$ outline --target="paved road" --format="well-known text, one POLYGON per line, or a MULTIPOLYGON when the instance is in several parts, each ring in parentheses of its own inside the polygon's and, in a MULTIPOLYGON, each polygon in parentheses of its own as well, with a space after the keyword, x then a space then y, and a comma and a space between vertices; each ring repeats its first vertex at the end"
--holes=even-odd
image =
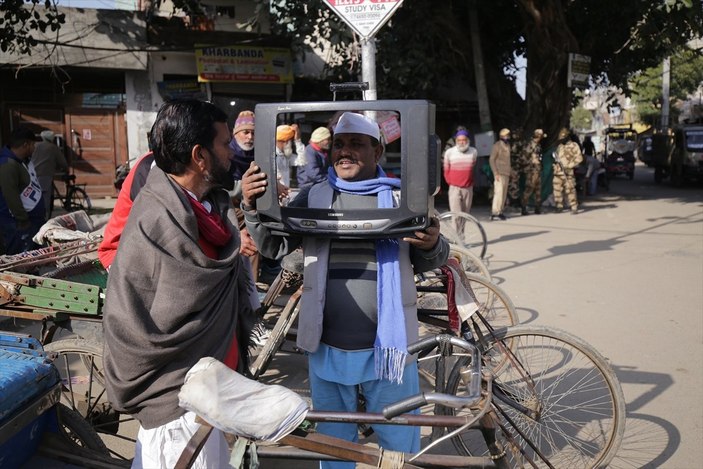
MULTIPOLYGON (((625 179, 613 181, 610 192, 586 199, 582 205, 584 212, 577 215, 550 213, 522 216, 514 212, 507 221, 488 222, 488 206, 478 205, 471 212, 482 220, 490 241, 487 258, 495 280, 510 296, 518 310, 521 322, 558 327, 574 333, 592 344, 610 360, 621 382, 628 405, 628 421, 622 448, 611 467, 620 468, 661 467, 679 469, 699 467, 703 456, 703 365, 703 190, 700 186, 678 189, 654 184, 651 170, 638 165, 634 182, 625 179)), ((266 376, 266 381, 282 383, 305 394, 307 388, 305 361, 300 355, 280 355, 266 376)), ((264 461, 263 468, 312 468, 318 465, 310 462, 264 461)))
MULTIPOLYGON (((700 186, 677 189, 653 184, 652 170, 638 166, 635 181, 613 180, 610 192, 585 201, 582 214, 513 215, 507 222, 488 222, 484 224, 490 240, 488 253, 491 273, 517 306, 521 321, 558 327, 582 337, 609 358, 621 382, 628 405, 628 420, 622 449, 611 467, 698 468, 703 457, 703 368, 700 363, 703 358, 703 191, 700 186)), ((478 208, 477 215, 488 215, 478 208)))

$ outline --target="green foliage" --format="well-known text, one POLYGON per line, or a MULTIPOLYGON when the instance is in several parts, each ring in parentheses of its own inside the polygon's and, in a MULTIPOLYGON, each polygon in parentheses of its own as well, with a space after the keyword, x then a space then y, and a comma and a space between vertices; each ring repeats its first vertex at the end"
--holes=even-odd
POLYGON ((31 48, 37 44, 37 40, 33 34, 37 31, 44 33, 48 31, 57 32, 65 20, 65 15, 58 12, 55 0, 1 0, 0 5, 0 50, 11 53, 24 54, 31 54, 31 48))
POLYGON ((582 106, 578 105, 572 109, 571 114, 570 122, 572 128, 579 129, 591 129, 592 125, 593 117, 591 111, 589 111, 582 106))
MULTIPOLYGON (((684 47, 677 50, 670 58, 670 88, 669 92, 672 115, 676 115, 674 104, 679 100, 685 100, 688 96, 696 93, 699 87, 703 85, 703 51, 697 51, 684 47)), ((630 83, 633 90, 633 96, 641 121, 651 124, 656 124, 661 114, 662 96, 662 86, 663 64, 655 65, 635 75, 630 83)))

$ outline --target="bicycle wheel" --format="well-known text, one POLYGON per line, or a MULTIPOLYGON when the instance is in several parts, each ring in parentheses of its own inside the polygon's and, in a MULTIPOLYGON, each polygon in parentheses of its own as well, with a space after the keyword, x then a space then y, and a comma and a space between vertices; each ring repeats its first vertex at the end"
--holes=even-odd
MULTIPOLYGON (((562 330, 531 326, 516 326, 497 330, 488 340, 483 353, 484 369, 491 370, 494 362, 500 363, 500 370, 494 374, 493 389, 493 404, 500 422, 499 438, 508 452, 508 459, 513 467, 529 467, 529 458, 539 467, 547 467, 545 462, 536 454, 535 447, 554 467, 582 468, 605 467, 615 455, 622 441, 625 423, 625 400, 618 380, 605 358, 588 343, 562 330), (505 340, 511 340, 510 347, 503 346, 505 340)), ((457 450, 466 455, 486 454, 485 444, 478 432, 470 431, 456 437, 453 441, 457 450)), ((459 372, 464 357, 450 373, 446 392, 456 393, 460 384, 459 372)))
POLYGON ((45 344, 44 351, 57 353, 57 357, 54 362, 59 372, 63 385, 61 401, 70 409, 79 413, 100 436, 115 457, 122 459, 133 459, 138 425, 135 419, 118 413, 109 402, 105 393, 102 357, 103 347, 97 342, 80 338, 68 338, 45 344), (112 449, 119 445, 119 452, 112 449))
MULTIPOLYGON (((473 325, 484 335, 489 333, 488 328, 500 328, 514 325, 518 323, 518 317, 513 303, 503 290, 481 276, 469 273, 464 273, 464 280, 473 292, 478 310, 478 315, 486 319, 487 325, 480 320, 476 320, 473 325)), ((418 286, 418 307, 422 333, 431 335, 442 334, 453 334, 448 323, 448 307, 446 291, 436 291, 422 292, 423 287, 435 288, 442 284, 441 279, 435 276, 425 278, 418 286), (442 316, 424 314, 423 310, 443 313, 442 316)), ((467 359, 461 352, 455 349, 451 352, 451 356, 442 356, 440 349, 435 349, 429 353, 418 355, 418 369, 424 390, 442 392, 446 377, 455 365, 459 357, 467 359)))
POLYGON ((450 212, 439 214, 440 227, 440 231, 451 243, 456 244, 473 252, 482 259, 484 258, 487 250, 487 237, 484 228, 476 218, 469 214, 461 212, 450 212))
POLYGON ((450 246, 450 257, 453 257, 457 259, 466 273, 478 275, 489 281, 492 281, 491 273, 483 260, 471 251, 458 245, 452 244, 450 246))
POLYGON ((76 411, 59 402, 56 409, 61 433, 73 443, 79 446, 99 453, 104 456, 109 456, 109 450, 99 436, 86 420, 76 411))
MULTIPOLYGON (((512 326, 518 324, 518 316, 512 301, 502 289, 482 276, 468 272, 464 272, 464 281, 472 293, 479 313, 489 323, 492 328, 498 328, 512 326)), ((423 286, 434 287, 441 285, 441 278, 437 276, 426 276, 418 286, 418 307, 422 309, 448 311, 446 292, 422 292, 423 286)), ((478 326, 484 333, 488 332, 487 326, 478 320, 478 326)))
POLYGON ((255 350, 251 351, 251 355, 256 357, 249 370, 252 375, 253 379, 258 379, 267 369, 276 352, 280 349, 291 327, 298 315, 300 298, 302 291, 302 285, 296 292, 291 295, 285 306, 279 315, 275 325, 268 337, 259 350, 255 350))
POLYGON ((68 191, 66 197, 64 206, 65 210, 69 212, 79 210, 83 210, 88 213, 92 208, 92 201, 83 188, 76 186, 72 186, 68 191))

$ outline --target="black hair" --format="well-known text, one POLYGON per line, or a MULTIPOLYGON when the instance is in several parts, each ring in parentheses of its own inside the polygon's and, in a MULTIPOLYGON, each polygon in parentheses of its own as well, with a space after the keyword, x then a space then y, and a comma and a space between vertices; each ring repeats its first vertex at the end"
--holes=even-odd
POLYGON ((28 141, 34 142, 38 140, 37 137, 32 130, 27 127, 23 126, 19 126, 11 132, 8 144, 9 148, 18 148, 28 141))
POLYGON ((157 166, 168 174, 179 175, 183 174, 190 161, 193 147, 198 144, 204 147, 210 148, 217 133, 214 124, 218 122, 227 122, 227 115, 220 109, 212 103, 193 99, 181 99, 165 102, 158 111, 156 119, 151 129, 149 139, 149 145, 153 152, 157 166))

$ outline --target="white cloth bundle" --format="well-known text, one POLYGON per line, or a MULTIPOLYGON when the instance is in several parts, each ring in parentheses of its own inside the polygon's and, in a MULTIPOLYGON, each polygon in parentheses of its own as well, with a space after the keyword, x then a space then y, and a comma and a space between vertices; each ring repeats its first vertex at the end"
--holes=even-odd
POLYGON ((452 273, 454 280, 454 297, 457 309, 462 322, 468 320, 480 307, 475 297, 473 290, 470 285, 460 266, 455 263, 449 263, 447 265, 452 273))
POLYGON ((251 439, 275 442, 292 432, 304 419, 309 408, 307 402, 296 393, 280 385, 266 385, 244 377, 212 357, 204 357, 188 371, 179 395, 179 406, 195 413, 213 426, 225 432, 251 439))
POLYGON ((92 218, 83 210, 73 212, 52 218, 44 224, 33 238, 34 242, 40 245, 51 244, 80 240, 87 240, 92 241, 102 239, 102 233, 94 233, 96 227, 92 218))

